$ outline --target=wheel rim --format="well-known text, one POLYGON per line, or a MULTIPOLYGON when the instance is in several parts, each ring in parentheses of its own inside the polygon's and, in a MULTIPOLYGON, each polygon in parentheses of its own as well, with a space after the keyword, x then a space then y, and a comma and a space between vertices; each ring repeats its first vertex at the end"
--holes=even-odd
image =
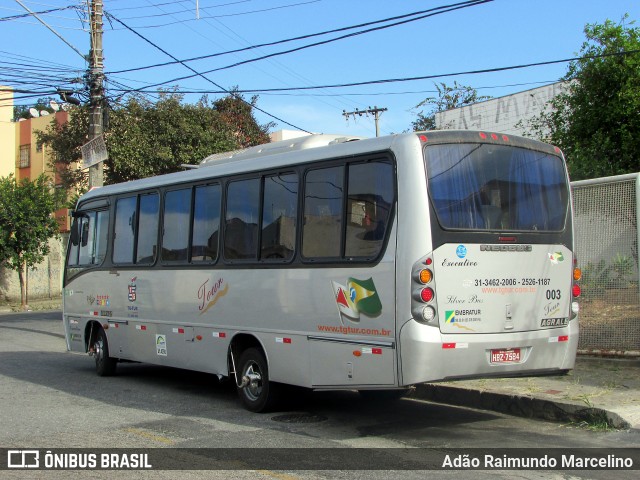
POLYGON ((249 400, 254 401, 258 400, 262 392, 262 374, 259 367, 257 363, 251 360, 247 365, 244 372, 244 376, 248 377, 250 381, 244 389, 244 393, 249 400))
POLYGON ((102 339, 98 339, 94 344, 94 351, 96 363, 99 364, 103 361, 104 351, 104 345, 102 339))

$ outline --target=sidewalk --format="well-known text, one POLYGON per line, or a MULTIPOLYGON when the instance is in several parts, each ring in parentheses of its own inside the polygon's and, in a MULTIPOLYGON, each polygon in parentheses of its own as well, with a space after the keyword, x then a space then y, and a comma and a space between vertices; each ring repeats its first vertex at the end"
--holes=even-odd
POLYGON ((578 356, 574 370, 567 375, 518 378, 503 378, 441 382, 419 385, 411 397, 438 402, 496 411, 526 417, 578 423, 596 428, 640 428, 640 358, 621 359, 578 356))
MULTIPOLYGON (((28 301, 29 307, 28 311, 51 310, 61 310, 62 300, 59 298, 45 299, 36 299, 28 301)), ((0 313, 15 312, 23 312, 19 301, 15 302, 6 302, 0 303, 0 313)))

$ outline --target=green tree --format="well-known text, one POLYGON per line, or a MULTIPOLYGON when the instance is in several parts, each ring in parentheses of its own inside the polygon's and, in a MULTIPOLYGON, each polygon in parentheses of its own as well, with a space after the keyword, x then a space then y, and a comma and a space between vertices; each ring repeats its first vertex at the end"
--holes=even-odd
MULTIPOLYGON (((125 102, 113 105, 109 111, 108 127, 105 136, 109 159, 105 163, 105 184, 117 183, 157 175, 179 171, 182 164, 196 164, 209 155, 269 142, 268 131, 272 124, 261 125, 254 119, 252 107, 258 99, 254 97, 248 104, 236 93, 212 102, 205 96, 197 104, 184 104, 183 96, 165 91, 155 103, 143 96, 131 96, 125 102)), ((81 160, 81 145, 87 142, 88 122, 88 112, 86 106, 71 110, 70 120, 62 125, 53 124, 44 132, 39 132, 39 141, 50 146, 55 167, 62 184, 69 189, 86 189, 86 171, 75 168, 76 162, 81 160)))
POLYGON ((59 205, 58 194, 52 191, 48 178, 43 174, 35 180, 23 179, 19 182, 11 175, 0 179, 0 263, 4 263, 9 268, 18 272, 21 291, 21 304, 23 309, 28 309, 28 296, 26 280, 27 268, 32 267, 43 261, 44 257, 49 253, 49 239, 57 235, 59 226, 53 214, 59 205))
POLYGON ((436 130, 436 114, 447 110, 461 107, 489 99, 492 97, 478 95, 477 90, 469 86, 459 85, 455 80, 453 86, 449 86, 442 82, 439 84, 434 84, 438 93, 438 97, 428 97, 413 108, 421 108, 426 106, 430 106, 426 113, 422 111, 419 112, 416 120, 412 122, 412 131, 436 130))
POLYGON ((626 14, 619 25, 607 19, 603 24, 588 24, 584 29, 586 40, 581 47, 580 58, 569 65, 567 73, 563 78, 568 83, 565 91, 551 100, 549 110, 535 118, 528 125, 528 135, 559 146, 566 155, 570 173, 573 180, 601 177, 635 172, 640 169, 640 80, 640 29, 633 27, 633 22, 626 24, 626 14))

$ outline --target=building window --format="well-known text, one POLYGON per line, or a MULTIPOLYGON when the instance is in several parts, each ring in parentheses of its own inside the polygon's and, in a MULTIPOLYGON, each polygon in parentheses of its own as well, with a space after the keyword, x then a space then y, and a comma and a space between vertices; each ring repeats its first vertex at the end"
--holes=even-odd
POLYGON ((20 146, 19 168, 26 168, 30 166, 30 144, 26 144, 28 145, 24 145, 20 146))

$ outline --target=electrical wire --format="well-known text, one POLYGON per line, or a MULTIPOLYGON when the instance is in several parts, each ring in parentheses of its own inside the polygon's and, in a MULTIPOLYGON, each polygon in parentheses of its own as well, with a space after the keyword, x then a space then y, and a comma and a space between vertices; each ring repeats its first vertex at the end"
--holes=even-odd
MULTIPOLYGON (((424 10, 364 23, 299 36, 250 46, 239 49, 230 50, 222 52, 183 59, 182 62, 189 62, 207 59, 230 54, 235 53, 297 41, 355 29, 408 18, 414 16, 421 15, 442 9, 460 6, 472 6, 478 3, 486 3, 494 0, 469 0, 458 3, 424 10)), ((114 74, 130 72, 171 65, 179 63, 179 61, 170 61, 146 66, 108 72, 114 74)))
POLYGON ((202 73, 198 72, 191 67, 177 59, 177 58, 167 51, 127 25, 123 22, 115 17, 111 14, 105 12, 105 16, 120 24, 140 38, 174 60, 178 61, 180 63, 186 68, 191 71, 197 76, 199 76, 208 82, 221 89, 226 91, 230 95, 251 107, 272 118, 303 132, 312 133, 304 129, 282 119, 248 102, 236 93, 228 90, 207 77, 202 73))

